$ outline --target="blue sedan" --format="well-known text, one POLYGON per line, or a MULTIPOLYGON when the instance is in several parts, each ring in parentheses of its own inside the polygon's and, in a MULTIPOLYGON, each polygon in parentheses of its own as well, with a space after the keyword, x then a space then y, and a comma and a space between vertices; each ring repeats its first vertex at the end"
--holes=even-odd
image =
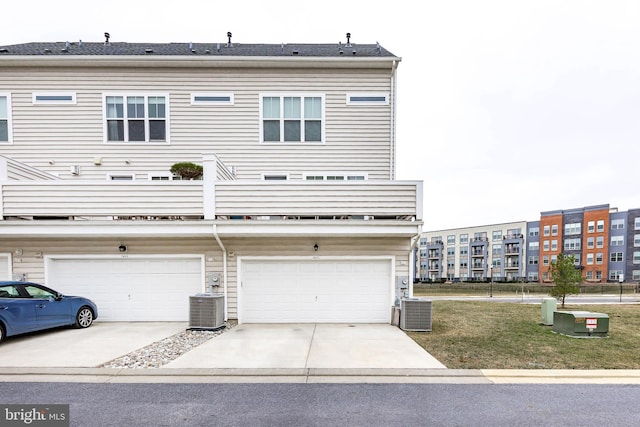
POLYGON ((97 317, 98 313, 96 304, 87 298, 63 295, 51 289, 39 284, 27 282, 0 282, 0 342, 9 336, 63 326, 73 325, 78 328, 88 328, 97 317))

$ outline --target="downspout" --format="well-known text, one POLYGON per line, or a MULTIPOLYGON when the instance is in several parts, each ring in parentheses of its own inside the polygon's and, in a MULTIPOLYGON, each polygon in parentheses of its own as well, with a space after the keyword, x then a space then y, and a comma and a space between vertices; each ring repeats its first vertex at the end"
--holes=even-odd
POLYGON ((397 83, 397 79, 396 75, 397 71, 398 61, 393 61, 391 77, 391 93, 390 97, 391 101, 391 116, 390 120, 391 130, 391 147, 390 170, 390 180, 395 180, 396 172, 396 103, 397 83))
POLYGON ((224 306, 224 321, 226 322, 228 319, 228 300, 227 295, 228 291, 227 282, 228 275, 227 262, 227 253, 226 249, 221 241, 217 232, 217 224, 213 223, 213 233, 214 237, 223 253, 223 284, 224 306))
POLYGON ((415 248, 419 241, 420 235, 420 226, 419 233, 415 235, 410 238, 409 264, 410 268, 409 269, 410 274, 409 275, 409 297, 413 299, 413 285, 415 277, 416 261, 414 254, 415 248))

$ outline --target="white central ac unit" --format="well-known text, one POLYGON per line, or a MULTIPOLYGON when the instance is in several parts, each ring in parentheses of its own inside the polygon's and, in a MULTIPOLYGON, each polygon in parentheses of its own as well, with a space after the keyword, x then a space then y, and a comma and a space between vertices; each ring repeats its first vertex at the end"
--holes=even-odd
POLYGON ((224 326, 224 296, 221 294, 197 294, 190 297, 190 306, 189 329, 217 329, 224 326))
POLYGON ((415 298, 410 298, 408 299, 402 299, 401 303, 400 324, 400 329, 407 331, 432 331, 432 301, 428 300, 422 300, 415 298))

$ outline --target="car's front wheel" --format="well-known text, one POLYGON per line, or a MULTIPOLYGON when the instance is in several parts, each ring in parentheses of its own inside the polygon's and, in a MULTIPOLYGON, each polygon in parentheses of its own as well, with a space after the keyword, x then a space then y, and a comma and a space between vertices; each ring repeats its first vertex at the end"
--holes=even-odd
POLYGON ((6 334, 4 326, 1 321, 0 323, 0 343, 2 343, 4 341, 6 334))
POLYGON ((92 325, 94 319, 94 315, 92 310, 88 306, 83 306, 77 311, 75 326, 78 328, 86 328, 92 325))

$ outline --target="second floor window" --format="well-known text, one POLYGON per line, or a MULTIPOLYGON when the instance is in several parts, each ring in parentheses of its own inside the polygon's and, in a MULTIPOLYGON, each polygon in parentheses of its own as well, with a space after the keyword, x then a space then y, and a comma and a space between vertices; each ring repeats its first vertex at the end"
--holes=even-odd
POLYGON ((10 120, 9 114, 10 110, 10 105, 9 96, 0 94, 0 142, 10 142, 10 120))
POLYGON ((323 98, 319 96, 262 96, 262 142, 323 142, 323 119, 324 113, 323 98))
POLYGON ((107 142, 167 142, 167 119, 166 96, 140 95, 109 95, 105 97, 107 142))

